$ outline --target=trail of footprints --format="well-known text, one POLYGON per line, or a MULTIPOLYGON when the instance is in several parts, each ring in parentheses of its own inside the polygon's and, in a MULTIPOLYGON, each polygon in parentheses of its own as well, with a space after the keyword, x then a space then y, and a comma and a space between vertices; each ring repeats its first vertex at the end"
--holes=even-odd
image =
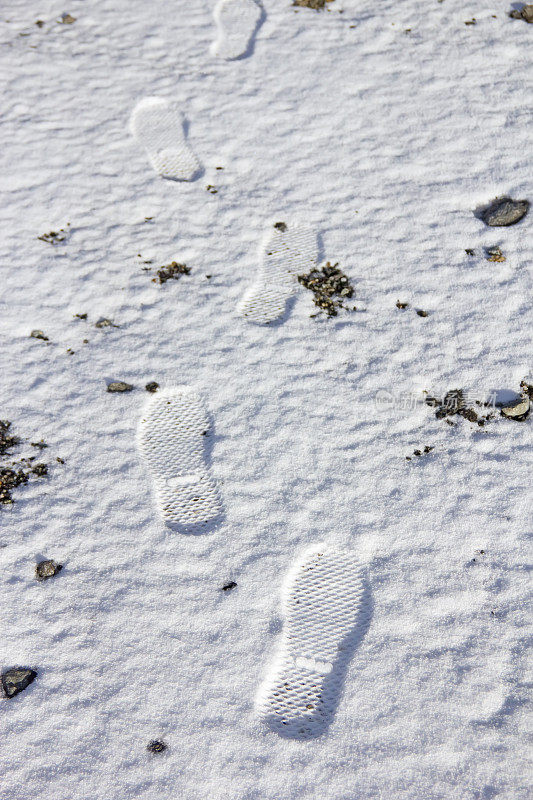
MULTIPOLYGON (((270 669, 255 699, 258 715, 271 730, 284 737, 304 741, 324 734, 333 719, 351 657, 366 633, 370 620, 369 590, 362 569, 352 552, 321 543, 301 554, 287 575, 282 594, 283 630, 270 669)), ((211 531, 224 515, 220 495, 209 470, 206 437, 210 429, 210 419, 200 396, 187 385, 159 390, 146 404, 138 427, 138 447, 153 484, 155 499, 161 518, 168 527, 184 533, 211 531)), ((252 323, 267 324, 283 318, 298 287, 296 275, 310 270, 317 264, 318 250, 315 232, 304 226, 277 222, 265 235, 257 277, 238 305, 238 313, 252 323)), ((177 181, 194 181, 202 172, 201 164, 186 139, 181 112, 164 98, 151 97, 140 100, 131 114, 130 129, 158 176, 177 181)), ((257 0, 219 0, 214 11, 217 36, 211 47, 211 54, 229 61, 245 57, 252 52, 255 36, 265 14, 257 0)))
MULTIPOLYGON (((257 699, 258 713, 269 728, 284 737, 305 740, 321 735, 331 722, 339 699, 348 661, 355 647, 364 635, 369 617, 362 570, 351 552, 322 545, 309 549, 296 563, 288 575, 283 594, 284 628, 276 659, 257 699)), ((156 501, 162 519, 168 526, 184 533, 210 531, 223 512, 216 486, 210 475, 204 449, 205 435, 210 428, 208 415, 199 396, 189 387, 180 386, 159 391, 148 400, 139 424, 138 439, 139 450, 153 479, 156 501)))

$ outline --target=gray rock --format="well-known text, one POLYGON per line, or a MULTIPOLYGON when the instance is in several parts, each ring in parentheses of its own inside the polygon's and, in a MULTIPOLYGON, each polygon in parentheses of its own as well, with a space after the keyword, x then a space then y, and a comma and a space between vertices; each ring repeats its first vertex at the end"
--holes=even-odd
POLYGON ((155 393, 159 387, 158 383, 154 381, 147 383, 145 387, 146 391, 150 392, 151 393, 155 393))
POLYGON ((509 419, 517 421, 523 421, 528 417, 530 410, 530 397, 526 395, 521 398, 521 399, 507 407, 503 407, 501 410, 501 415, 509 419))
POLYGON ((35 568, 36 579, 39 581, 43 581, 48 579, 54 576, 62 569, 62 565, 57 563, 52 560, 45 560, 38 563, 35 568))
POLYGON ((527 4, 519 10, 512 10, 509 14, 510 17, 516 19, 522 19, 529 23, 533 23, 533 4, 527 4))
POLYGON ((45 341, 49 341, 48 337, 43 333, 43 331, 36 329, 35 329, 31 331, 30 336, 32 338, 40 339, 45 341))
POLYGON ((30 685, 38 674, 34 670, 25 668, 13 668, 4 672, 1 676, 2 687, 6 697, 11 698, 18 694, 30 685))
POLYGON ((528 200, 514 200, 508 197, 501 197, 494 200, 485 208, 481 211, 481 219, 489 226, 496 227, 513 225, 517 223, 527 214, 530 204, 528 200))
POLYGON ((119 393, 132 391, 134 388, 133 386, 127 383, 120 381, 115 381, 117 382, 112 382, 107 385, 107 392, 114 393, 119 393))

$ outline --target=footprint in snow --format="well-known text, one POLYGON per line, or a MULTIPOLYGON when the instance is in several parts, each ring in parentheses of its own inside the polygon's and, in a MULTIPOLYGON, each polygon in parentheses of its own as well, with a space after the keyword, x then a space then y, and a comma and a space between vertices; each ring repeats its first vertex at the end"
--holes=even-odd
POLYGON ((254 0, 220 0, 214 10, 214 17, 218 30, 217 38, 211 47, 211 54, 229 60, 233 60, 250 55, 253 49, 255 35, 264 17, 264 12, 261 6, 254 0))
POLYGON ((245 294, 238 306, 238 313, 254 323, 267 324, 279 318, 285 313, 288 302, 299 288, 297 276, 301 273, 306 273, 316 266, 318 252, 316 236, 309 228, 301 227, 289 228, 284 222, 277 222, 263 248, 260 269, 255 283, 245 294))
POLYGON ((183 128, 183 121, 180 113, 164 99, 151 97, 140 101, 132 112, 130 123, 130 128, 134 137, 145 149, 153 168, 161 177, 178 181, 191 181, 200 176, 201 171, 200 164, 186 141, 183 128))
POLYGON ((282 737, 300 740, 308 740, 323 734, 333 718, 341 693, 347 667, 354 650, 362 640, 368 628, 371 613, 368 592, 361 568, 352 553, 319 545, 308 549, 292 568, 285 586, 283 602, 284 626, 278 654, 270 674, 258 695, 257 705, 260 716, 271 729, 282 737))
POLYGON ((208 524, 212 525, 220 519, 222 510, 217 488, 209 472, 204 451, 204 437, 209 427, 208 416, 198 395, 187 386, 181 386, 158 391, 148 401, 139 425, 139 449, 152 474, 159 509, 166 525, 186 533, 203 533, 208 524))

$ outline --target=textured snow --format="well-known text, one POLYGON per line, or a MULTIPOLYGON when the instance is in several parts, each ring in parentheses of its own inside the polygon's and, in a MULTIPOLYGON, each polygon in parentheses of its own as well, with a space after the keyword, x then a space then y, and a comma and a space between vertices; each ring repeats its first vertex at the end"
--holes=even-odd
POLYGON ((336 0, 323 12, 292 8, 289 0, 263 0, 265 14, 248 56, 229 62, 210 53, 217 34, 213 0, 71 0, 9 0, 0 12, 0 68, 3 75, 1 173, 4 188, 0 312, 2 396, 0 418, 12 420, 14 435, 50 444, 38 459, 50 464, 49 476, 14 490, 15 505, 0 509, 0 668, 27 667, 39 672, 31 687, 1 704, 0 800, 155 800, 181 798, 220 800, 527 800, 530 773, 526 738, 528 613, 527 534, 531 527, 531 419, 520 423, 499 418, 483 429, 462 419, 452 428, 422 403, 422 395, 461 387, 476 398, 514 391, 531 370, 531 213, 511 228, 487 228, 474 212, 499 196, 531 199, 531 26, 508 17, 510 3, 475 0, 336 0), (317 541, 353 551, 369 579, 372 612, 367 633, 352 657, 334 719, 325 736, 311 741, 286 741, 263 725, 253 704, 281 634, 281 588, 294 561, 317 541), (209 470, 221 494, 226 520, 212 533, 191 537, 168 530, 158 515, 147 470, 139 456, 135 437, 149 382, 190 386, 204 398, 214 426, 208 437, 209 470), (290 316, 269 326, 254 326, 238 315, 238 302, 256 281, 266 225, 292 219, 317 232, 323 260, 338 261, 355 287, 357 312, 313 320, 312 294, 300 286, 290 316), (159 97, 181 109, 186 140, 204 172, 182 184, 158 178, 127 125, 135 105, 145 97, 159 97), (177 260, 192 272, 159 286, 147 270, 177 260), (47 557, 64 565, 60 575, 40 584, 34 566, 47 557), (118 379, 135 385, 133 392, 109 395, 105 384, 118 379), (482 248, 499 245, 507 261, 487 263, 482 248), (69 233, 55 246, 36 238, 60 227, 69 233), (428 456, 408 462, 405 457, 425 445, 435 446, 428 456), (157 738, 169 745, 161 755, 145 750, 157 738), (121 327, 94 328, 102 316, 121 327), (50 341, 31 339, 32 329, 41 329, 50 341), (57 22, 65 11, 77 19, 71 25, 57 22))

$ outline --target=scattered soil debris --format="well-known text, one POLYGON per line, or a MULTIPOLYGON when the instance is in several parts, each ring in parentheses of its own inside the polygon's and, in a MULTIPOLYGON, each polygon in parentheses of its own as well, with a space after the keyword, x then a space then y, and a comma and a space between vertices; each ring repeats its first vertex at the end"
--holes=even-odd
POLYGON ((77 318, 81 320, 87 320, 88 316, 88 314, 86 313, 78 313, 73 315, 75 319, 76 318, 77 318))
POLYGON ((492 414, 481 415, 466 404, 463 390, 459 389, 454 389, 447 392, 442 401, 434 397, 426 396, 425 401, 427 405, 436 409, 435 413, 436 419, 446 419, 450 416, 458 415, 473 423, 477 423, 480 427, 484 426, 486 421, 495 418, 492 414))
POLYGON ((63 569, 62 565, 52 560, 44 560, 35 565, 35 576, 38 581, 44 581, 54 576, 63 569))
POLYGON ((168 748, 165 742, 161 740, 151 740, 147 746, 147 750, 152 753, 161 753, 163 752, 168 748))
POLYGON ((77 19, 68 13, 63 13, 58 21, 61 24, 69 24, 67 25, 73 24, 76 20, 77 19))
MULTIPOLYGON (((38 236, 37 239, 45 242, 54 245, 58 244, 66 240, 69 231, 63 228, 58 231, 51 231, 48 233, 38 236)), ((70 227, 70 223, 67 223, 67 228, 70 227)))
POLYGON ((22 469, 15 470, 8 467, 0 467, 0 504, 5 505, 12 505, 14 501, 11 493, 13 489, 28 482, 28 474, 22 469))
POLYGON ((48 468, 46 464, 42 463, 39 463, 34 465, 31 469, 30 472, 38 477, 45 477, 48 473, 48 468))
POLYGON ((40 449, 40 450, 45 449, 49 446, 42 439, 38 442, 32 442, 29 444, 33 447, 40 449))
POLYGON ((109 319, 105 318, 101 318, 95 323, 95 327, 99 328, 112 327, 117 328, 120 326, 117 324, 113 323, 113 321, 109 319))
POLYGON ((159 282, 161 285, 170 279, 179 280, 182 275, 190 275, 191 269, 184 264, 173 261, 168 265, 162 267, 157 270, 157 278, 152 279, 153 282, 159 282))
POLYGON ((228 583, 221 587, 221 590, 225 592, 233 589, 237 587, 237 583, 233 581, 228 582, 228 583))
POLYGON ((338 267, 337 263, 333 265, 328 261, 322 269, 313 269, 309 273, 298 275, 298 282, 314 293, 314 303, 321 311, 325 311, 329 318, 336 316, 339 308, 345 309, 343 301, 350 298, 354 295, 354 289, 346 275, 338 267))
POLYGON ((406 309, 409 305, 409 303, 405 302, 400 302, 399 299, 396 303, 396 307, 401 310, 406 309))
MULTIPOLYGON (((427 454, 433 450, 435 446, 430 446, 426 445, 422 451, 418 449, 413 450, 413 455, 419 457, 427 454)), ((406 460, 411 461, 412 457, 407 455, 406 460)))
POLYGON ((64 459, 60 458, 61 457, 56 457, 56 461, 61 464, 65 464, 65 463, 64 459))
POLYGON ((527 214, 530 204, 528 200, 514 200, 508 197, 496 198, 486 207, 481 211, 481 219, 487 225, 493 227, 509 226, 517 223, 527 214))
POLYGON ((76 353, 70 348, 69 347, 66 351, 67 354, 69 355, 73 355, 76 353))
POLYGON ((2 673, 1 678, 2 687, 6 698, 11 698, 25 689, 33 682, 37 675, 37 672, 31 669, 23 668, 11 668, 2 673))
POLYGON ((37 329, 33 329, 30 334, 30 338, 40 339, 41 340, 45 341, 49 341, 49 339, 43 332, 43 331, 37 329))
POLYGON ((116 381, 110 382, 107 386, 107 392, 112 393, 120 393, 132 391, 134 388, 134 386, 122 381, 116 381))
POLYGON ((333 2, 333 0, 293 0, 293 6, 309 8, 315 10, 322 10, 326 7, 326 2, 333 2))
POLYGON ((516 19, 522 19, 529 23, 533 23, 533 4, 528 4, 523 6, 520 10, 513 10, 509 12, 509 17, 516 19))
POLYGON ((475 253, 474 249, 470 248, 466 248, 465 251, 466 254, 470 256, 474 256, 475 254, 475 253))
POLYGON ((207 185, 206 188, 206 190, 212 194, 214 194, 218 193, 218 190, 212 185, 207 185))
POLYGON ((20 442, 19 438, 8 434, 11 424, 8 420, 0 420, 0 455, 6 454, 8 450, 19 444, 20 442))
POLYGON ((286 223, 282 222, 277 222, 274 224, 274 228, 282 232, 283 232, 287 231, 287 227, 286 223))
POLYGON ((495 246, 496 247, 485 248, 486 260, 490 262, 497 262, 501 263, 506 261, 506 258, 499 247, 495 246))
POLYGON ((470 20, 465 22, 464 24, 468 26, 477 24, 477 22, 475 18, 473 18, 470 20))
POLYGON ((146 391, 150 392, 151 393, 155 393, 159 387, 159 385, 157 382, 153 381, 146 384, 145 387, 146 391))
POLYGON ((428 316, 428 312, 421 309, 417 309, 416 312, 417 315, 421 317, 426 317, 428 316))

